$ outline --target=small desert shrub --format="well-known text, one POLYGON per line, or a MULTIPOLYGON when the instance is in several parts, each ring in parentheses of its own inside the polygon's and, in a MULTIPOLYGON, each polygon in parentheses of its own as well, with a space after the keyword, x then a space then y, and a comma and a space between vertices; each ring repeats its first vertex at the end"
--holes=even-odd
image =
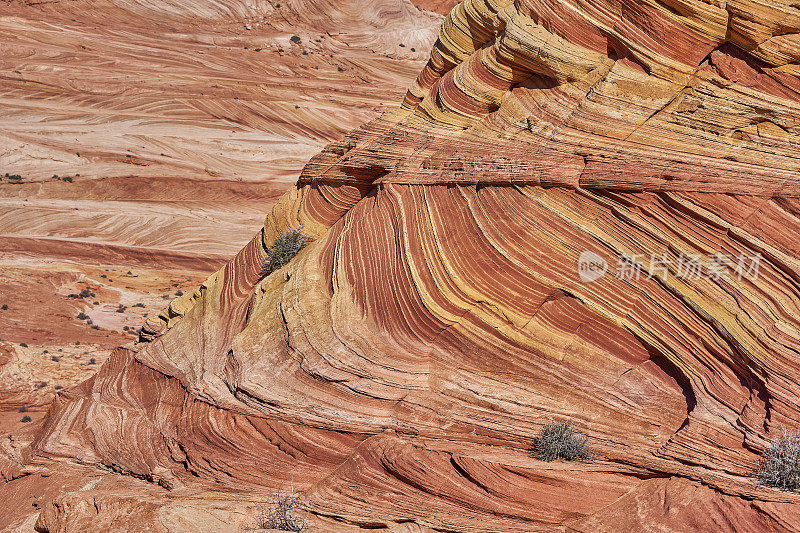
POLYGON ((588 443, 588 438, 578 432, 571 421, 565 420, 558 420, 550 422, 543 427, 535 441, 533 452, 539 460, 550 461, 561 459, 569 461, 590 461, 593 455, 588 443))
POLYGON ((781 435, 773 441, 769 447, 765 449, 757 467, 756 474, 759 484, 794 491, 800 491, 800 434, 783 429, 781 435))
POLYGON ((60 358, 58 356, 54 355, 50 357, 53 362, 59 362, 60 360, 60 358))
POLYGON ((19 407, 18 412, 23 413, 27 412, 27 407, 24 405, 23 405, 19 407))
POLYGON ((26 348, 28 347, 27 343, 23 342, 19 344, 21 345, 19 346, 26 348))
POLYGON ((0 308, 2 310, 8 310, 9 308, 7 304, 3 304, 0 308))
POLYGON ((40 389, 46 387, 48 383, 46 381, 42 381, 38 383, 35 386, 36 389, 40 389))
POLYGON ((84 320, 88 318, 90 318, 85 313, 81 312, 77 315, 77 318, 80 320, 84 320))
POLYGON ((93 365, 96 364, 96 359, 94 358, 90 358, 88 363, 89 365, 93 365))
POLYGON ((22 417, 21 422, 25 423, 33 421, 32 420, 32 418, 28 415, 26 415, 22 417))
POLYGON ((303 502, 301 497, 292 490, 288 494, 279 493, 271 507, 263 509, 256 517, 256 524, 258 528, 267 529, 273 529, 281 531, 300 532, 304 531, 306 524, 306 518, 298 518, 294 513, 303 507, 303 502))
POLYGON ((301 228, 295 228, 279 233, 275 240, 266 253, 266 257, 262 266, 262 277, 265 277, 285 265, 301 251, 311 240, 302 234, 301 228))

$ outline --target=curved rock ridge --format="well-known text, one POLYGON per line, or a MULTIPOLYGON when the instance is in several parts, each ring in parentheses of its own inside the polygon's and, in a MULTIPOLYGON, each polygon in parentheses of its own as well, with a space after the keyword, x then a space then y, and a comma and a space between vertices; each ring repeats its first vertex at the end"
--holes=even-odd
POLYGON ((782 428, 800 425, 800 247, 800 86, 796 40, 800 26, 797 8, 788 4, 684 1, 464 0, 447 15, 431 56, 400 108, 355 130, 314 157, 267 217, 263 229, 228 264, 144 326, 140 344, 118 349, 96 377, 58 396, 32 449, 39 455, 77 458, 175 487, 210 483, 233 490, 267 488, 291 481, 303 489, 315 519, 332 519, 347 528, 412 527, 414 531, 637 531, 654 522, 669 530, 792 531, 800 527, 797 495, 756 486, 751 475, 760 452, 782 428), (590 439, 599 457, 591 464, 542 463, 529 450, 543 423, 568 416, 590 439), (297 227, 314 240, 290 264, 262 279, 261 263, 278 232, 297 227), (587 252, 607 262, 608 274, 587 281, 578 267, 587 252), (681 270, 689 257, 698 265, 694 276, 681 270))

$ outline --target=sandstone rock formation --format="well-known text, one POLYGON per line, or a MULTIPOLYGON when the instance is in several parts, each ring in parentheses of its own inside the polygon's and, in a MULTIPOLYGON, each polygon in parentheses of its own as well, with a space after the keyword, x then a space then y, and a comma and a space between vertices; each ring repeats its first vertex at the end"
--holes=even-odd
POLYGON ((190 280, 192 287, 226 262, 262 224, 264 214, 293 182, 307 160, 330 142, 397 103, 424 63, 442 18, 402 0, 245 2, 240 0, 148 2, 135 0, 63 1, 4 0, 0 2, 0 308, 0 340, 39 346, 53 351, 77 341, 107 350, 132 338, 121 328, 138 326, 140 316, 126 312, 131 322, 101 320, 76 300, 67 300, 69 284, 90 283, 100 305, 146 303, 148 313, 156 312, 165 304, 159 293, 190 280), (77 312, 89 312, 100 332, 74 319, 77 312))
MULTIPOLYGON (((263 223, 264 214, 293 182, 306 161, 325 145, 399 101, 423 64, 442 19, 400 0, 366 2, 239 2, 38 1, 0 0, 0 436, 0 479, 11 480, 2 490, 14 496, 0 506, 0 530, 21 527, 30 532, 42 502, 89 484, 85 470, 55 469, 47 462, 28 464, 23 452, 56 393, 95 374, 113 347, 132 341, 145 316, 157 313, 169 299, 190 290, 226 262, 263 223)), ((102 502, 125 499, 104 493, 105 480, 93 494, 102 502)), ((106 504, 104 513, 119 518, 114 505, 106 504)), ((134 502, 142 487, 131 486, 134 502)))
MULTIPOLYGON (((800 527, 799 496, 755 485, 751 473, 760 452, 782 426, 799 426, 800 162, 800 10, 787 2, 671 0, 621 1, 464 0, 447 16, 427 64, 398 109, 355 130, 314 157, 267 217, 263 229, 224 267, 146 324, 140 344, 118 349, 95 377, 57 396, 30 450, 37 457, 66 458, 151 480, 180 495, 194 487, 255 493, 290 483, 303 490, 318 530, 385 528, 397 531, 792 531, 800 527), (599 458, 591 464, 540 463, 529 452, 538 428, 554 417, 569 417, 591 439, 599 458), (261 279, 265 251, 279 231, 300 226, 314 241, 287 266, 261 279), (577 264, 583 251, 599 255, 616 271, 589 283, 580 277, 577 264), (758 275, 735 270, 739 257, 760 257, 758 275), (699 257, 699 276, 678 272, 686 257, 699 257), (638 277, 614 275, 633 265, 646 273, 638 277), (657 259, 667 267, 647 276, 657 259)), ((41 531, 92 518, 89 511, 54 503, 38 517, 41 531)))
POLYGON ((58 388, 77 384, 96 371, 114 347, 133 341, 144 318, 157 312, 173 297, 191 290, 234 255, 263 222, 264 214, 293 183, 306 161, 328 143, 399 101, 423 64, 443 18, 400 0, 361 2, 239 2, 39 1, 0 0, 0 435, 23 427, 18 409, 25 406, 35 423, 43 414, 58 388))
POLYGON ((429 11, 440 13, 446 15, 460 2, 457 0, 417 0, 413 3, 417 6, 429 11))

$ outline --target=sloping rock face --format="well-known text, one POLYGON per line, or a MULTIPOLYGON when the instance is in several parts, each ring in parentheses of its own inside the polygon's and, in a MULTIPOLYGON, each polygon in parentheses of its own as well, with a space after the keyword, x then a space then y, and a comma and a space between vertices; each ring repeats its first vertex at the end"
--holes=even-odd
MULTIPOLYGON (((760 452, 781 428, 799 425, 800 190, 800 9, 784 3, 676 1, 621 2, 465 0, 447 16, 428 63, 397 111, 372 121, 314 157, 266 219, 263 229, 230 263, 146 324, 139 345, 118 349, 94 378, 58 396, 32 448, 37 454, 97 463, 175 488, 208 483, 231 490, 261 490, 291 482, 302 489, 315 516, 350 526, 414 531, 636 531, 658 526, 661 530, 788 531, 800 528, 799 496, 757 486, 751 474, 760 452), (529 453, 539 427, 554 417, 569 417, 591 440, 599 459, 591 464, 542 463, 529 453), (299 226, 314 240, 287 266, 262 279, 265 252, 279 232, 299 226)), ((56 530, 59 520, 52 511, 41 516, 39 528, 56 530)))

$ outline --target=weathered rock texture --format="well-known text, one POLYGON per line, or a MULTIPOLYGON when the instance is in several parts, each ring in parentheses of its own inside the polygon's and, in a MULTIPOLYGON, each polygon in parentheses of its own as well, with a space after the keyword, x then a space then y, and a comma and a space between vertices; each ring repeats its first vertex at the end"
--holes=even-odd
MULTIPOLYGON (((357 526, 472 531, 635 531, 642 530, 791 531, 800 528, 799 496, 756 486, 750 476, 760 451, 781 427, 799 425, 800 175, 800 11, 795 5, 762 2, 465 0, 447 16, 428 63, 397 111, 372 121, 314 157, 267 218, 263 229, 230 263, 146 325, 140 345, 117 350, 96 377, 58 396, 33 447, 36 454, 95 463, 174 487, 211 482, 222 488, 260 490, 292 482, 303 489, 315 516, 357 526), (589 436, 600 458, 593 464, 541 463, 528 452, 539 428, 552 417, 569 417, 589 436), (593 251, 614 264, 619 254, 640 255, 644 270, 665 253, 671 271, 635 280, 609 275, 591 283, 581 282, 576 265, 582 251, 593 251), (681 277, 676 270, 680 257, 701 255, 704 274, 713 253, 762 257, 759 276, 681 277), (287 266, 261 280, 263 253, 279 231, 299 226, 315 240, 287 266)), ((63 518, 42 513, 40 527, 55 531, 63 518)))
MULTIPOLYGON (((231 258, 263 224, 264 214, 294 182, 306 162, 326 145, 399 102, 425 62, 443 17, 417 8, 407 0, 282 1, 204 0, 156 2, 133 0, 0 0, 0 435, 25 427, 16 409, 25 406, 34 421, 43 415, 57 389, 81 382, 96 371, 114 347, 133 341, 144 316, 156 314, 173 296, 192 289, 231 258)), ((7 525, 0 510, 0 531, 7 525)))
POLYGON ((291 185, 310 156, 399 101, 425 61, 443 16, 416 9, 408 0, 278 1, 0 0, 0 308, 0 339, 51 348, 62 340, 98 344, 106 351, 124 342, 122 326, 92 317, 100 331, 73 319, 80 310, 59 291, 70 276, 119 294, 99 304, 146 302, 149 313, 158 312, 165 302, 149 303, 152 278, 163 278, 167 289, 191 276, 193 286, 226 263, 262 224, 264 214, 291 185), (97 268, 119 267, 114 276, 97 268))
POLYGON ((452 8, 453 8, 460 2, 457 0, 415 0, 413 4, 426 10, 444 14, 448 14, 452 8))

